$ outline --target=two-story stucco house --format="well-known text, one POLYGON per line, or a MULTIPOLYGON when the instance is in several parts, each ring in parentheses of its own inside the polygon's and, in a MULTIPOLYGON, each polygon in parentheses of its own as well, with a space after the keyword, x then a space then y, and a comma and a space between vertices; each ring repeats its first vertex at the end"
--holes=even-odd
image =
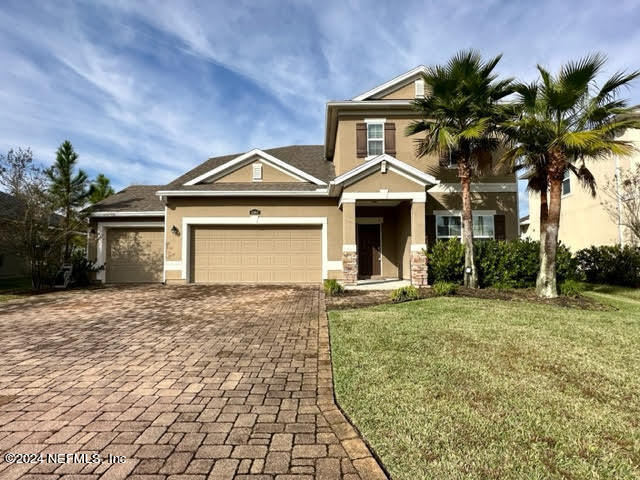
MULTIPOLYGON (((91 218, 96 241, 89 254, 106 267, 98 276, 104 282, 163 281, 169 283, 229 282, 264 283, 319 282, 330 277, 353 285, 361 279, 406 279, 419 286, 427 283, 425 247, 438 239, 459 237, 461 200, 456 166, 436 155, 417 159, 414 138, 405 136, 405 127, 417 117, 411 101, 425 93, 421 75, 426 69, 420 66, 349 100, 327 102, 324 145, 298 145, 213 157, 166 185, 131 186, 98 204, 91 218)), ((476 237, 507 239, 519 236, 516 176, 494 168, 493 174, 477 179, 472 188, 476 237)))
MULTIPOLYGON (((593 174, 597 184, 596 197, 592 196, 589 190, 582 187, 573 173, 566 171, 563 183, 563 193, 560 219, 559 240, 569 247, 573 252, 591 246, 633 244, 633 235, 624 225, 621 219, 623 207, 619 205, 617 217, 611 215, 603 205, 606 201, 616 210, 616 200, 603 195, 602 189, 607 185, 615 186, 616 174, 635 169, 640 161, 640 150, 632 155, 627 157, 610 156, 606 158, 594 160, 586 160, 585 164, 593 174)), ((522 237, 536 240, 540 239, 540 198, 538 194, 529 192, 529 209, 530 215, 521 222, 522 237)), ((634 143, 636 147, 640 146, 640 130, 631 129, 624 132, 620 138, 634 143)))

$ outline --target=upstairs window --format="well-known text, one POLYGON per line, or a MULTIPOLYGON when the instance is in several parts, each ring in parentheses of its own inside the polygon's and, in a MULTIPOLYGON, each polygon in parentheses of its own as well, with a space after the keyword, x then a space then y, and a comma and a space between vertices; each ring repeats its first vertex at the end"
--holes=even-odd
POLYGON ((565 170, 562 185, 562 195, 565 196, 570 194, 571 192, 570 172, 569 170, 565 170))
POLYGON ((260 163, 256 163, 254 164, 253 165, 253 175, 252 177, 253 181, 261 181, 262 179, 262 164, 260 163))
POLYGON ((379 123, 367 123, 367 156, 375 156, 380 155, 384 153, 384 121, 379 123))

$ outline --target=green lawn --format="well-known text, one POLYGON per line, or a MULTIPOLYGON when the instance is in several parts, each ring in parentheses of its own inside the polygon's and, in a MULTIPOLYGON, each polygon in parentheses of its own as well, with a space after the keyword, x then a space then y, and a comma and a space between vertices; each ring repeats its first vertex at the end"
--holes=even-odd
POLYGON ((21 296, 16 294, 23 292, 31 290, 31 278, 14 278, 12 279, 0 279, 0 303, 18 298, 21 298, 21 296))
POLYGON ((640 478, 640 291, 598 286, 586 295, 618 307, 618 311, 585 311, 539 304, 463 298, 433 298, 411 303, 329 312, 337 399, 384 462, 394 479, 455 479, 640 478))

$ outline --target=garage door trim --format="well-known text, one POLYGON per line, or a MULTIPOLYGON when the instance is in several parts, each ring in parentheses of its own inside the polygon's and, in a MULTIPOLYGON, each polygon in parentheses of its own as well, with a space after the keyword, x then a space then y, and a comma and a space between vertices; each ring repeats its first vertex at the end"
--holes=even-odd
POLYGON ((248 217, 183 217, 182 222, 182 273, 183 279, 191 279, 190 262, 191 254, 190 250, 191 240, 191 225, 202 225, 221 226, 226 225, 249 226, 255 225, 260 226, 266 225, 273 226, 281 225, 294 226, 317 225, 321 226, 322 277, 327 279, 328 265, 328 247, 327 224, 327 217, 268 217, 252 216, 248 217))
MULTIPOLYGON (((106 254, 108 230, 114 228, 164 228, 164 222, 159 222, 150 221, 146 222, 102 222, 98 223, 97 232, 98 236, 97 241, 97 264, 100 266, 104 265, 106 261, 106 254)), ((106 273, 104 268, 96 273, 96 278, 104 284, 106 281, 106 273)))

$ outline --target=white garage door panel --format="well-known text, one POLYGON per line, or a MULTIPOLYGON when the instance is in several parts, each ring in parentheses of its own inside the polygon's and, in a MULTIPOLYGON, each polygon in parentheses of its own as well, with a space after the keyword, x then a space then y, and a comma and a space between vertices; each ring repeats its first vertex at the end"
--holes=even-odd
POLYGON ((198 226, 192 228, 191 241, 191 280, 195 282, 210 283, 313 283, 320 282, 322 274, 321 231, 320 227, 264 226, 232 227, 198 226))
POLYGON ((162 282, 164 232, 162 228, 112 228, 107 231, 106 282, 113 283, 162 282))

